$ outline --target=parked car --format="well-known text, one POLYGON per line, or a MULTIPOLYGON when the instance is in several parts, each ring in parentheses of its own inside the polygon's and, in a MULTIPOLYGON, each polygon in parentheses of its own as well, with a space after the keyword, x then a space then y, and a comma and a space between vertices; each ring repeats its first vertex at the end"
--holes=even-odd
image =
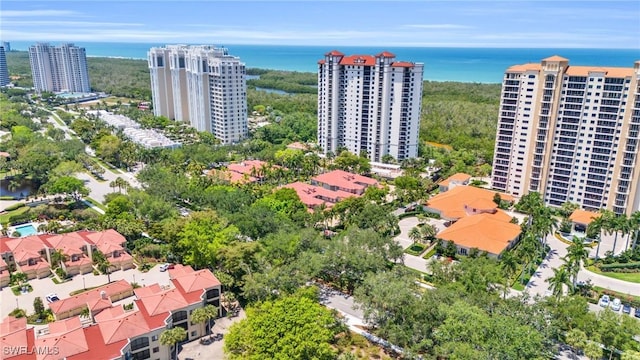
POLYGON ((631 310, 631 308, 629 304, 623 304, 622 311, 622 312, 626 314, 630 314, 631 310))
POLYGON ((610 307, 611 305, 612 310, 617 312, 618 311, 621 309, 621 300, 617 298, 615 298, 611 303, 610 307))
POLYGON ((610 304, 610 297, 607 295, 603 295, 600 300, 599 303, 600 306, 603 307, 608 307, 610 304))
POLYGON ((637 318, 640 318, 640 308, 635 308, 634 316, 637 318))
POLYGON ((46 296, 46 300, 50 303, 60 300, 57 294, 55 293, 51 293, 46 296))
POLYGON ((167 269, 168 269, 170 265, 169 263, 164 263, 166 264, 163 264, 159 266, 159 270, 162 272, 167 271, 167 269))

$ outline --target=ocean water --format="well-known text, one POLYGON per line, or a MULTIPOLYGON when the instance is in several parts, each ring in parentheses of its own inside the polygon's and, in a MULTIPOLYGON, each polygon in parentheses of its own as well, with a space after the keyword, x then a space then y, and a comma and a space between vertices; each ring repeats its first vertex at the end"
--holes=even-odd
MULTIPOLYGON (((512 65, 539 61, 555 54, 569 59, 571 65, 631 67, 640 59, 640 49, 580 49, 468 48, 426 48, 404 47, 366 47, 342 46, 334 48, 348 55, 355 54, 376 54, 385 50, 395 53, 397 60, 425 63, 424 77, 426 80, 492 83, 500 83, 506 68, 512 65)), ((329 46, 244 45, 221 44, 214 45, 227 47, 232 55, 239 56, 248 68, 256 68, 311 72, 317 72, 317 61, 323 58, 324 53, 335 49, 329 46)), ((165 45, 158 43, 120 43, 76 42, 76 45, 85 47, 88 56, 98 56, 146 59, 146 52, 152 47, 165 45)), ((11 41, 12 50, 27 50, 33 42, 11 41)))

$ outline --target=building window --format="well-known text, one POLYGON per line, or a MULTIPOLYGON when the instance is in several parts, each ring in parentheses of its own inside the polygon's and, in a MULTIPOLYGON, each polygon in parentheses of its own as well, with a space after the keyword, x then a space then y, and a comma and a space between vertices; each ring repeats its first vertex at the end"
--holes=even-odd
POLYGON ((159 347, 154 347, 153 349, 153 353, 155 353, 159 352, 159 347))
POLYGON ((149 346, 149 342, 148 337, 139 337, 141 338, 137 338, 131 341, 131 350, 133 351, 137 350, 141 348, 147 347, 149 346))

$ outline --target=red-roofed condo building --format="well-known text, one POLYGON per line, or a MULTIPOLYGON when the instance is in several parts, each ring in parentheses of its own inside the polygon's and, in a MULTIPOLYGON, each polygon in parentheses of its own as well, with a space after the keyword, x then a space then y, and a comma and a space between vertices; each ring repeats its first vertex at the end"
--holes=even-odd
POLYGON ((389 154, 398 160, 416 157, 421 108, 423 73, 423 64, 395 61, 395 55, 385 51, 377 55, 355 55, 347 56, 335 50, 325 54, 325 58, 318 62, 318 142, 324 153, 336 152, 343 147, 355 154, 366 152, 371 161, 380 162, 383 156, 389 154))
POLYGON ((635 66, 626 68, 585 66, 569 66, 569 60, 558 56, 552 56, 540 62, 509 67, 504 75, 496 140, 492 179, 492 188, 518 196, 534 191, 543 194, 546 205, 559 206, 566 202, 578 203, 583 209, 597 211, 602 208, 608 208, 619 214, 630 214, 640 208, 640 164, 638 159, 640 146, 640 61, 635 62, 635 66))

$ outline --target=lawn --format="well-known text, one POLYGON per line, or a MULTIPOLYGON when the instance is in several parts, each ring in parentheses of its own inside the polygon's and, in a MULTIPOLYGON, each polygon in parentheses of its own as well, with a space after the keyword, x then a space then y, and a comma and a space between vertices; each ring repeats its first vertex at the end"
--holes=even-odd
POLYGON ((123 172, 119 169, 116 167, 106 163, 100 159, 96 157, 92 158, 98 163, 104 167, 105 169, 110 170, 115 173, 123 174, 123 172))
POLYGON ((107 210, 105 206, 97 201, 98 200, 93 199, 89 197, 86 197, 85 200, 95 206, 99 208, 104 211, 106 211, 107 210))
POLYGON ((426 248, 426 246, 422 244, 418 243, 413 243, 409 248, 405 249, 405 251, 404 252, 408 254, 418 256, 424 252, 426 248))
POLYGON ((7 213, 0 215, 0 224, 5 224, 9 222, 10 217, 14 216, 15 215, 19 215, 29 211, 30 207, 26 206, 8 212, 7 213))
POLYGON ((600 271, 596 266, 590 266, 586 268, 588 270, 601 275, 620 280, 625 281, 636 283, 640 283, 640 272, 631 273, 611 272, 604 272, 600 271))

